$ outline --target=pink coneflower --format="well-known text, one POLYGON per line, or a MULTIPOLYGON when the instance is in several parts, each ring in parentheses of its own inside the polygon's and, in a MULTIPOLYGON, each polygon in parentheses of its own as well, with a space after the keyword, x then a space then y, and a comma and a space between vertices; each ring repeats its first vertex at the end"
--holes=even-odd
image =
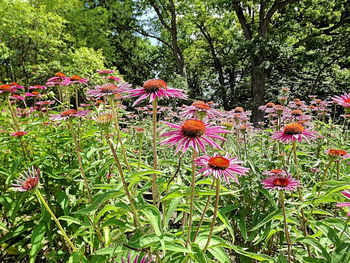
POLYGON ((12 85, 10 86, 16 89, 22 89, 23 91, 24 87, 24 86, 17 84, 19 83, 13 82, 9 84, 12 85))
POLYGON ((23 192, 34 189, 38 184, 39 181, 40 171, 39 169, 34 169, 34 167, 33 166, 31 171, 30 168, 28 168, 28 172, 24 171, 23 170, 24 175, 20 174, 21 176, 22 177, 15 180, 15 184, 12 184, 13 188, 14 186, 13 190, 23 192))
POLYGON ((277 140, 281 142, 288 143, 292 141, 297 141, 301 142, 303 139, 307 141, 315 139, 315 135, 313 134, 317 132, 314 132, 305 130, 303 126, 301 124, 295 123, 290 123, 292 124, 288 124, 285 126, 283 131, 275 131, 271 137, 273 140, 277 140))
POLYGON ((13 93, 16 91, 16 88, 11 86, 12 85, 2 84, 4 85, 0 85, 0 94, 6 94, 4 95, 8 94, 13 93))
POLYGON ((187 119, 198 118, 204 118, 202 119, 222 117, 223 115, 214 109, 208 104, 203 101, 194 101, 191 106, 184 106, 184 109, 180 112, 180 116, 187 119))
POLYGON ((9 134, 13 137, 21 137, 29 133, 22 131, 18 131, 14 133, 9 134))
POLYGON ((228 153, 225 154, 225 156, 219 156, 216 152, 212 157, 207 155, 195 159, 196 166, 205 166, 197 173, 203 173, 204 176, 208 176, 212 174, 215 178, 219 178, 223 177, 228 184, 229 182, 229 178, 232 178, 238 185, 239 183, 235 174, 244 175, 250 170, 240 165, 244 162, 238 161, 236 157, 230 158, 228 153))
POLYGON ((273 169, 269 171, 265 171, 261 174, 265 175, 272 176, 286 176, 287 174, 284 170, 280 169, 273 169))
POLYGON ((129 250, 127 262, 123 260, 125 259, 121 258, 121 263, 151 263, 152 261, 152 259, 147 260, 148 256, 147 255, 142 258, 140 262, 138 262, 139 255, 136 256, 133 262, 132 262, 130 254, 130 252, 129 250))
POLYGON ((299 180, 297 180, 293 179, 290 175, 286 175, 282 176, 283 175, 274 174, 276 175, 272 175, 269 177, 265 178, 265 180, 262 180, 263 186, 266 189, 270 189, 285 190, 289 191, 290 190, 296 190, 296 187, 300 187, 300 183, 299 180))
POLYGON ((72 109, 65 111, 60 114, 51 114, 49 119, 51 120, 58 121, 65 120, 74 117, 84 117, 89 114, 89 110, 77 111, 73 109, 72 109))
POLYGON ((161 135, 161 137, 165 137, 169 136, 171 137, 161 143, 161 145, 169 145, 169 147, 179 143, 176 150, 175 155, 182 147, 182 155, 186 152, 189 147, 190 146, 198 152, 198 146, 206 154, 205 147, 204 142, 205 142, 214 147, 221 149, 221 147, 212 139, 227 140, 217 134, 219 133, 228 133, 230 132, 221 126, 216 126, 210 127, 210 124, 207 124, 199 120, 193 119, 185 121, 183 124, 177 125, 178 124, 165 123, 169 126, 177 130, 169 132, 161 135))
POLYGON ((87 93, 88 96, 94 97, 98 98, 106 96, 112 96, 116 94, 120 94, 129 91, 130 86, 132 85, 125 82, 117 85, 110 83, 105 84, 102 86, 97 85, 94 90, 88 90, 87 93))
POLYGON ((89 81, 85 78, 81 78, 80 76, 73 76, 68 79, 63 80, 62 83, 63 86, 69 86, 75 84, 80 84, 87 85, 87 81, 89 81))
POLYGON ((30 86, 29 85, 28 90, 39 90, 37 89, 42 90, 46 90, 47 89, 46 86, 36 85, 32 86, 30 86))
POLYGON ((340 96, 336 96, 332 98, 333 102, 335 102, 340 105, 344 107, 345 108, 350 108, 350 93, 345 93, 345 94, 340 96))
POLYGON ((108 81, 112 83, 117 82, 119 82, 121 79, 119 77, 113 76, 108 76, 108 81))
POLYGON ((106 173, 106 178, 108 179, 110 179, 115 176, 111 173, 106 173))
POLYGON ((338 159, 346 159, 350 158, 350 154, 343 150, 335 149, 327 149, 329 150, 325 150, 325 154, 329 155, 331 158, 338 159))
POLYGON ((26 92, 25 95, 25 97, 35 97, 40 98, 43 96, 38 93, 40 92, 34 91, 33 92, 29 93, 31 92, 26 92))
POLYGON ((187 95, 183 93, 185 91, 184 90, 169 88, 165 82, 166 81, 164 81, 160 79, 150 79, 152 80, 148 80, 144 83, 142 88, 134 89, 127 91, 130 93, 129 97, 134 97, 141 96, 134 102, 133 106, 137 105, 139 102, 149 97, 151 102, 157 98, 165 97, 166 98, 176 98, 187 99, 187 95))
MULTIPOLYGON (((350 207, 350 202, 339 202, 341 203, 337 203, 336 206, 341 207, 350 207)), ((342 191, 342 194, 349 199, 350 199, 350 191, 342 191)), ((350 216, 350 210, 347 215, 348 216, 350 216)))
POLYGON ((258 109, 266 113, 273 113, 275 112, 274 107, 275 107, 275 103, 272 102, 268 102, 266 105, 258 107, 260 108, 258 109))
POLYGON ((10 96, 10 100, 11 99, 16 102, 20 101, 24 101, 26 99, 24 97, 16 94, 14 94, 10 96))

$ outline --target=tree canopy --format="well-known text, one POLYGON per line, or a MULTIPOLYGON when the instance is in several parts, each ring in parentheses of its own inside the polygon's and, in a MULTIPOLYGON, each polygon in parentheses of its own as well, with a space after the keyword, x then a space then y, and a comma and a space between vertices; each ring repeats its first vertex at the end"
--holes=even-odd
POLYGON ((261 0, 257 1, 197 0, 192 1, 174 0, 95 0, 91 1, 73 0, 31 0, 27 1, 13 0, 0 0, 0 81, 5 82, 15 81, 25 85, 42 83, 55 72, 62 71, 71 74, 91 75, 95 70, 104 68, 117 68, 125 80, 135 85, 141 85, 145 80, 156 77, 164 79, 172 86, 186 88, 191 99, 213 100, 226 109, 231 109, 238 105, 253 109, 253 122, 261 118, 257 107, 266 102, 275 100, 279 89, 283 86, 288 87, 297 97, 304 98, 314 93, 325 96, 330 91, 334 93, 346 90, 350 80, 349 64, 350 16, 349 2, 345 0, 277 0, 273 1, 261 0))

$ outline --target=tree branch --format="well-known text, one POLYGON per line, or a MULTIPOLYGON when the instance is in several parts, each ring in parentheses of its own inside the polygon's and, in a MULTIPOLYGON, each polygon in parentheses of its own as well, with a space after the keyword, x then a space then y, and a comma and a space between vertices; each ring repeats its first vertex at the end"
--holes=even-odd
POLYGON ((172 31, 173 30, 172 27, 169 26, 165 21, 162 13, 158 7, 155 1, 153 0, 149 0, 151 5, 157 14, 158 17, 161 23, 168 31, 172 31))
POLYGON ((246 39, 251 39, 252 37, 250 26, 249 26, 245 17, 244 14, 243 10, 239 3, 239 1, 233 0, 232 4, 241 25, 245 35, 246 39))

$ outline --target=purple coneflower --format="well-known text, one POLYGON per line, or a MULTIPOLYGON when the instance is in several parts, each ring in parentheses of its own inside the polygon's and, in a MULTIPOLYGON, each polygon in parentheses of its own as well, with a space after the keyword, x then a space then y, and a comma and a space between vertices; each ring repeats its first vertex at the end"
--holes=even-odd
POLYGON ((293 179, 290 175, 284 175, 274 174, 276 175, 272 175, 269 177, 265 178, 265 180, 262 180, 263 186, 266 189, 273 189, 290 191, 291 190, 296 190, 296 187, 300 187, 300 183, 299 180, 297 180, 293 179))
POLYGON ((75 84, 80 84, 87 85, 87 81, 89 81, 85 78, 81 78, 80 76, 73 76, 68 79, 66 79, 62 81, 62 85, 65 86, 67 86, 75 84))
POLYGON ((275 103, 272 102, 268 102, 266 105, 258 107, 260 108, 258 109, 266 113, 273 113, 275 112, 274 105, 275 107, 275 103))
MULTIPOLYGON (((339 202, 341 203, 337 203, 336 206, 341 207, 350 207, 350 202, 339 202)), ((342 194, 349 199, 350 199, 350 191, 342 191, 342 194)), ((350 216, 350 210, 347 215, 348 216, 350 216)))
POLYGON ((46 86, 36 85, 32 86, 30 86, 29 85, 28 90, 46 90, 47 89, 46 86))
POLYGON ((210 119, 223 116, 222 114, 214 109, 208 104, 203 101, 194 101, 191 106, 184 106, 184 108, 182 112, 180 112, 180 116, 187 119, 200 118, 206 119, 210 118, 210 119))
POLYGON ((66 111, 65 111, 60 114, 51 114, 51 115, 50 119, 55 121, 59 121, 68 119, 74 117, 84 117, 89 114, 89 110, 77 111, 73 109, 71 109, 66 111))
POLYGON ((347 110, 350 108, 350 93, 345 93, 344 95, 338 96, 333 97, 332 100, 338 104, 342 106, 347 110))
POLYGON ((250 170, 240 165, 244 162, 238 161, 236 157, 230 158, 228 152, 223 156, 219 156, 216 152, 212 157, 207 155, 205 156, 199 157, 195 160, 196 166, 205 166, 197 173, 203 173, 204 176, 208 176, 212 174, 215 178, 219 178, 223 177, 228 184, 229 182, 229 178, 232 178, 238 185, 239 183, 235 174, 244 175, 250 170))
POLYGON ((206 154, 204 142, 208 143, 208 144, 221 150, 221 147, 212 139, 226 140, 226 139, 216 134, 220 133, 228 133, 230 132, 221 126, 215 126, 211 127, 210 124, 207 124, 199 120, 193 119, 185 121, 183 124, 178 125, 176 124, 166 123, 169 127, 177 129, 174 131, 168 132, 161 135, 161 137, 171 137, 160 143, 163 145, 169 145, 169 147, 179 143, 176 150, 175 154, 177 154, 181 148, 183 148, 181 156, 185 153, 190 146, 198 152, 198 146, 206 154))
POLYGON ((141 96, 134 102, 133 106, 137 105, 139 102, 147 98, 148 97, 150 97, 150 102, 154 101, 156 97, 160 98, 162 97, 169 98, 169 97, 173 98, 177 97, 178 98, 187 99, 187 95, 183 93, 185 91, 184 90, 169 88, 165 82, 166 81, 164 81, 160 79, 150 79, 152 80, 148 80, 144 83, 142 88, 134 89, 127 91, 130 93, 129 97, 134 97, 141 96))
POLYGON ((34 169, 34 167, 33 166, 31 171, 29 167, 28 170, 28 172, 24 171, 23 170, 24 175, 22 174, 20 174, 21 176, 22 177, 15 180, 15 184, 12 184, 13 188, 14 186, 13 190, 23 192, 34 189, 38 184, 39 181, 40 171, 39 169, 34 169))
POLYGON ((325 150, 325 154, 329 155, 331 158, 336 159, 346 159, 350 158, 350 154, 343 150, 335 149, 327 149, 329 150, 325 150))
POLYGON ((91 97, 95 97, 98 98, 106 96, 112 96, 116 94, 120 94, 129 91, 130 86, 132 85, 125 82, 117 85, 110 83, 105 84, 102 86, 97 85, 94 90, 89 90, 87 91, 87 95, 91 97))
POLYGON ((301 142, 303 139, 309 142, 309 140, 313 140, 316 136, 313 134, 317 132, 309 131, 305 130, 303 126, 301 124, 295 123, 290 123, 292 124, 288 124, 285 126, 283 131, 275 131, 271 137, 273 140, 277 140, 281 142, 288 143, 292 141, 297 141, 301 142))
POLYGON ((125 262, 123 258, 121 258, 121 263, 151 263, 152 261, 152 259, 147 260, 148 256, 147 255, 142 258, 140 262, 138 262, 139 255, 136 256, 133 262, 132 262, 130 254, 130 252, 129 250, 127 262, 126 260, 125 262))
POLYGON ((13 137, 21 137, 29 133, 27 132, 22 131, 18 131, 14 133, 9 134, 13 137))

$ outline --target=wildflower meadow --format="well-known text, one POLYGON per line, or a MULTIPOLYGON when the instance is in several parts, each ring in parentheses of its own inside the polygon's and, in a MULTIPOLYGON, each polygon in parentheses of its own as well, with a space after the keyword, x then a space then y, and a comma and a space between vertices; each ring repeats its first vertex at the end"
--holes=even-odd
POLYGON ((0 263, 350 263, 350 0, 0 0, 0 263))
POLYGON ((350 203, 348 131, 350 104, 350 94, 334 94, 329 101, 313 95, 306 101, 290 97, 288 88, 282 88, 275 101, 258 108, 266 115, 256 128, 250 122, 251 111, 238 106, 226 112, 216 102, 190 101, 185 91, 170 87, 162 79, 151 79, 144 82, 143 86, 135 87, 115 75, 113 70, 99 70, 94 81, 78 76, 70 77, 59 71, 43 85, 25 87, 15 83, 0 85, 1 107, 1 180, 2 184, 1 207, 1 232, 2 262, 221 262, 350 262, 349 208, 350 203), (175 102, 182 106, 170 106, 175 102))

